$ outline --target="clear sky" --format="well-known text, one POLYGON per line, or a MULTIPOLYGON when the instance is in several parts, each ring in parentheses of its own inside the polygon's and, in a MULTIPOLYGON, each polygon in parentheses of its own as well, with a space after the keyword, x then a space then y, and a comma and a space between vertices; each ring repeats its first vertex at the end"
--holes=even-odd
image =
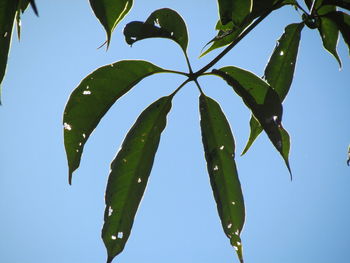
MULTIPOLYGON (((30 8, 23 16, 21 41, 13 40, 7 72, 2 88, 0 146, 0 263, 91 263, 104 262, 106 255, 100 233, 103 221, 104 194, 110 163, 119 148, 126 133, 143 109, 159 97, 170 93, 183 81, 183 77, 163 74, 153 76, 143 81, 114 105, 86 144, 80 168, 75 172, 72 186, 68 185, 68 170, 63 144, 62 114, 69 95, 84 77, 98 67, 124 59, 144 59, 163 67, 186 71, 186 65, 180 49, 174 42, 158 39, 139 42, 130 47, 123 41, 122 30, 126 23, 135 20, 145 20, 153 10, 167 6, 178 11, 186 21, 190 37, 189 55, 195 71, 215 57, 216 51, 199 60, 200 49, 215 35, 214 26, 217 20, 216 1, 149 0, 136 2, 131 12, 115 30, 109 50, 97 49, 105 40, 105 33, 89 7, 88 1, 76 0, 36 0, 41 17, 36 18, 30 8)), ((242 237, 246 263, 336 263, 349 262, 350 234, 350 167, 346 167, 347 147, 350 142, 349 105, 350 89, 349 85, 350 69, 348 50, 341 38, 338 49, 344 68, 340 71, 335 59, 322 48, 318 32, 304 27, 295 77, 291 91, 284 104, 284 126, 293 138, 290 159, 294 177, 292 183, 282 160, 265 135, 260 136, 248 153, 239 158, 249 134, 249 112, 238 97, 222 80, 210 77, 198 79, 206 93, 221 102, 235 136, 237 147, 237 164, 244 194, 247 218, 242 237)), ((193 84, 189 84, 175 98, 154 164, 148 187, 137 215, 131 235, 124 251, 114 262, 173 263, 190 263, 239 262, 221 227, 208 178, 199 129, 198 92, 193 84)), ((301 21, 299 14, 287 6, 264 22, 216 66, 234 65, 245 68, 260 76, 277 41, 287 24, 301 21)))

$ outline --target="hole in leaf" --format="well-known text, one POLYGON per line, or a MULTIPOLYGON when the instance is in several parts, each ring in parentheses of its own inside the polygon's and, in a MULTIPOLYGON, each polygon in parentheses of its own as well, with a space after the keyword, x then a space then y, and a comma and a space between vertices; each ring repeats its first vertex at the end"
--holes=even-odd
POLYGON ((111 216, 113 212, 113 210, 111 206, 109 206, 108 211, 108 216, 111 216))
POLYGON ((69 123, 64 123, 64 129, 71 131, 70 130, 72 129, 71 125, 67 124, 69 123))
POLYGON ((83 91, 83 95, 90 95, 91 93, 92 92, 88 90, 84 90, 86 91, 83 91))
POLYGON ((120 239, 124 238, 123 237, 123 232, 118 232, 118 236, 116 236, 120 239))
POLYGON ((112 235, 111 238, 112 240, 116 240, 117 237, 114 235, 112 235))
POLYGON ((215 171, 219 170, 219 168, 216 164, 213 170, 215 171))

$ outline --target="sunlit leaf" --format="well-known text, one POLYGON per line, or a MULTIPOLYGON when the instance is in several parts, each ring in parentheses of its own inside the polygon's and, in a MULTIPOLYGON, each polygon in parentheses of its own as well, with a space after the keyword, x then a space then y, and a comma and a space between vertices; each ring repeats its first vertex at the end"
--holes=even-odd
POLYGON ((71 94, 66 106, 63 117, 64 131, 64 140, 69 169, 69 181, 71 184, 72 174, 79 166, 84 146, 90 135, 101 119, 113 104, 123 95, 144 78, 150 75, 161 72, 167 71, 146 61, 128 60, 117 62, 113 64, 102 67, 93 72, 83 79, 77 88, 71 94))
POLYGON ((336 24, 342 35, 344 40, 347 45, 349 50, 349 55, 350 53, 350 15, 347 14, 343 12, 338 11, 334 12, 331 12, 325 15, 330 19, 336 24))
POLYGON ((285 1, 277 0, 254 0, 251 13, 243 19, 241 21, 239 24, 231 22, 227 23, 228 24, 223 25, 219 19, 216 26, 216 30, 218 30, 217 36, 210 41, 205 45, 212 44, 210 47, 201 54, 201 57, 218 48, 224 47, 224 46, 228 45, 237 39, 244 30, 257 18, 271 11, 278 9, 284 5, 295 4, 295 0, 283 0, 285 1))
POLYGON ((231 244, 235 249, 241 262, 243 262, 242 248, 240 236, 245 220, 245 212, 243 196, 234 158, 235 158, 235 142, 228 122, 218 103, 201 93, 200 100, 200 108, 202 137, 209 176, 214 196, 224 232, 229 239, 231 244))
POLYGON ((112 163, 105 197, 106 205, 104 217, 104 225, 102 231, 102 237, 106 247, 108 255, 107 263, 112 262, 113 258, 123 250, 130 234, 134 219, 136 213, 145 189, 152 167, 154 159, 159 143, 161 134, 166 125, 166 117, 171 108, 171 102, 172 96, 167 96, 156 101, 143 111, 127 135, 118 154, 112 163))
POLYGON ((107 36, 107 48, 110 42, 112 33, 117 24, 119 23, 130 10, 133 4, 133 0, 89 0, 92 8, 96 16, 105 29, 107 36))
POLYGON ((250 13, 252 9, 253 0, 238 0, 234 1, 230 0, 218 0, 219 12, 220 16, 220 20, 223 25, 225 25, 231 21, 236 25, 240 26, 243 21, 250 13))
POLYGON ((236 67, 229 66, 217 70, 213 70, 212 73, 221 77, 226 81, 243 100, 249 109, 250 108, 254 116, 259 122, 267 134, 269 138, 275 147, 280 153, 284 160, 289 171, 291 173, 288 159, 290 146, 288 133, 283 128, 281 123, 282 119, 282 105, 278 94, 267 83, 257 76, 252 73, 236 67))
MULTIPOLYGON (((273 52, 265 69, 264 77, 271 87, 276 91, 279 96, 281 101, 283 101, 288 93, 292 82, 296 63, 300 40, 301 32, 304 26, 303 22, 298 24, 291 24, 286 27, 284 33, 278 41, 276 46, 273 52)), ((263 129, 257 120, 252 116, 250 122, 250 135, 246 146, 242 153, 245 154, 263 129)))
POLYGON ((11 41, 13 25, 15 18, 17 9, 18 1, 12 1, 2 0, 0 3, 0 96, 1 94, 1 83, 3 79, 5 74, 9 50, 11 41))
POLYGON ((183 51, 186 53, 188 42, 188 37, 186 25, 184 21, 178 13, 173 10, 167 8, 163 8, 155 11, 149 16, 145 22, 134 21, 126 25, 124 32, 126 42, 131 45, 137 41, 148 38, 160 37, 161 38, 167 38, 172 40, 179 44, 183 51))
POLYGON ((322 6, 318 11, 318 15, 320 15, 320 25, 318 29, 323 43, 324 48, 334 56, 338 62, 340 67, 342 66, 341 61, 337 53, 336 47, 337 47, 338 40, 339 34, 339 30, 336 24, 334 21, 324 15, 328 13, 336 10, 336 6, 322 6))

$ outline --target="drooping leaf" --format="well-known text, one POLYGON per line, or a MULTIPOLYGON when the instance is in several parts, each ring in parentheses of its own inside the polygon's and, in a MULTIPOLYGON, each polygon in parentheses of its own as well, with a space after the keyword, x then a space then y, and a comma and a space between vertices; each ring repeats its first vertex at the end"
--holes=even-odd
POLYGON ((188 43, 188 37, 186 25, 183 19, 178 13, 171 9, 164 8, 155 11, 149 16, 145 22, 134 21, 126 25, 124 32, 126 42, 131 45, 137 41, 148 38, 160 37, 161 38, 167 38, 172 40, 179 44, 185 54, 188 43))
POLYGON ((89 0, 92 9, 95 15, 103 26, 106 32, 107 36, 107 48, 110 42, 112 33, 117 24, 121 21, 130 10, 133 4, 133 0, 89 0))
POLYGON ((289 171, 291 173, 288 157, 290 148, 289 135, 283 128, 281 123, 282 119, 282 105, 278 94, 270 86, 270 85, 257 76, 252 73, 236 67, 230 66, 217 70, 213 70, 212 73, 223 78, 243 100, 254 116, 259 122, 275 147, 282 156, 289 171))
POLYGON ((322 40, 323 45, 326 50, 331 53, 338 62, 341 69, 342 64, 337 52, 336 48, 337 46, 339 34, 339 30, 336 24, 333 20, 332 20, 326 16, 323 16, 330 12, 334 12, 337 8, 334 6, 328 6, 328 5, 320 8, 317 12, 320 17, 320 25, 318 29, 322 40))
MULTIPOLYGON (((278 41, 276 46, 273 52, 265 69, 264 77, 271 87, 276 91, 279 96, 280 100, 283 101, 288 93, 292 82, 296 63, 300 40, 301 32, 304 26, 303 22, 296 24, 291 24, 286 27, 284 33, 278 41)), ((263 129, 257 120, 251 115, 250 126, 250 135, 246 146, 242 153, 245 154, 263 129)))
POLYGON ((218 0, 218 4, 220 17, 220 20, 223 25, 225 25, 231 21, 235 24, 234 25, 240 26, 243 21, 250 13, 252 9, 253 0, 238 0, 234 1, 230 0, 218 0))
POLYGON ((18 5, 18 1, 12 0, 11 1, 5 0, 0 0, 0 97, 1 95, 1 84, 5 74, 8 56, 11 41, 12 33, 13 26, 15 18, 18 5))
POLYGON ((115 256, 122 252, 130 234, 134 219, 136 213, 145 189, 152 167, 154 159, 159 143, 161 134, 166 125, 166 117, 171 108, 171 100, 173 96, 171 95, 159 99, 144 110, 128 133, 124 141, 120 150, 111 165, 111 169, 108 181, 105 199, 106 205, 104 217, 104 225, 102 231, 102 237, 107 250, 108 256, 107 263, 111 263, 115 256))
POLYGON ((72 174, 79 166, 84 146, 90 135, 101 119, 113 104, 123 95, 144 78, 150 75, 161 72, 167 72, 167 71, 146 61, 130 60, 126 60, 117 62, 113 64, 102 67, 96 70, 83 79, 76 89, 72 92, 65 108, 63 119, 64 129, 64 140, 69 169, 69 181, 71 184, 72 174))
POLYGON ((349 50, 349 55, 350 53, 350 15, 340 11, 335 11, 337 12, 331 12, 325 15, 325 16, 333 21, 337 26, 342 35, 344 40, 347 45, 349 50))
POLYGON ((241 262, 243 262, 242 248, 240 236, 245 220, 245 212, 243 196, 234 158, 235 156, 235 142, 228 122, 218 103, 201 93, 200 98, 201 131, 208 171, 213 192, 223 229, 226 235, 230 240, 232 246, 234 247, 241 262))

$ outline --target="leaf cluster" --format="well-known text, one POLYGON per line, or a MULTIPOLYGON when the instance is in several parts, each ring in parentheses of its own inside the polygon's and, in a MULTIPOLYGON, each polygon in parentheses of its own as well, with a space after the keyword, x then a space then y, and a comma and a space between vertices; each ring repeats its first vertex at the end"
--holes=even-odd
MULTIPOLYGON (((211 185, 224 232, 235 250, 240 261, 243 262, 242 242, 240 236, 245 220, 244 200, 236 166, 234 137, 228 121, 218 102, 206 95, 197 79, 208 75, 222 79, 242 101, 251 112, 250 125, 250 136, 242 154, 245 154, 262 131, 266 133, 272 144, 281 155, 291 176, 291 168, 289 163, 290 137, 282 125, 283 113, 283 102, 288 94, 293 80, 302 32, 305 27, 318 31, 324 48, 333 55, 341 67, 341 60, 336 50, 340 33, 350 50, 350 17, 347 12, 350 8, 350 2, 346 0, 306 0, 301 4, 295 0, 217 0, 219 19, 216 25, 217 34, 208 42, 209 47, 200 55, 204 56, 214 50, 221 48, 221 52, 210 62, 197 71, 193 70, 187 54, 188 34, 184 19, 174 10, 167 8, 158 9, 151 13, 145 21, 133 21, 127 24, 123 31, 126 43, 130 45, 138 41, 150 38, 163 38, 171 40, 178 44, 184 55, 188 68, 187 73, 163 68, 147 61, 137 60, 123 60, 99 68, 84 78, 71 94, 64 110, 63 122, 64 130, 64 141, 69 170, 69 183, 71 183, 73 172, 79 167, 85 143, 113 104, 141 81, 149 76, 160 73, 178 74, 184 77, 184 81, 170 94, 155 101, 143 111, 127 134, 118 153, 112 162, 105 197, 105 210, 102 237, 108 253, 107 263, 123 251, 130 234, 136 213, 147 184, 162 133, 166 126, 168 114, 171 110, 173 98, 186 84, 193 81, 196 85, 199 92, 199 101, 200 125, 206 162, 211 185), (302 13, 299 22, 286 25, 284 31, 278 40, 264 71, 264 76, 260 77, 249 71, 235 66, 227 66, 216 69, 215 64, 230 51, 262 21, 272 13, 286 5, 302 13)), ((37 14, 37 9, 34 1, 24 0, 8 1, 1 0, 0 9, 0 82, 5 72, 13 24, 16 19, 19 31, 20 15, 30 3, 37 14)), ((110 45, 113 30, 132 8, 133 0, 89 0, 94 13, 106 31, 106 45, 110 45)))

